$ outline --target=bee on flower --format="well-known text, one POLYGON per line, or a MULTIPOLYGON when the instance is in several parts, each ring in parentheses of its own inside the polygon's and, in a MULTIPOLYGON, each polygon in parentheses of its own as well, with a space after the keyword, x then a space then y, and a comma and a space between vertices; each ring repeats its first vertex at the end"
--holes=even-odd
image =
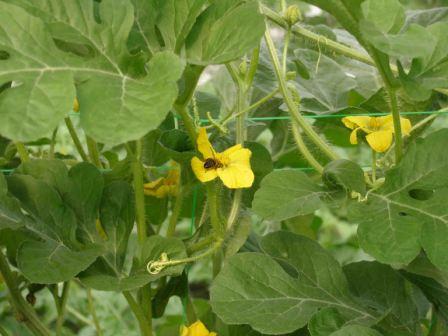
POLYGON ((214 332, 210 332, 201 321, 198 321, 188 327, 184 326, 181 329, 180 336, 219 336, 214 332))
POLYGON ((180 176, 180 171, 178 167, 174 166, 168 172, 166 177, 161 177, 153 181, 147 182, 149 183, 144 184, 144 191, 145 195, 152 196, 159 198, 164 198, 170 196, 177 196, 179 190, 180 176))
MULTIPOLYGON (((394 134, 393 115, 388 115, 386 116, 377 117, 363 116, 354 116, 344 117, 342 120, 345 126, 352 130, 350 137, 350 144, 358 144, 358 131, 361 131, 367 134, 365 138, 370 147, 376 152, 382 153, 388 150, 391 146, 394 134)), ((410 120, 406 118, 400 118, 402 132, 404 136, 409 136, 412 126, 410 120)))
POLYGON ((202 155, 202 159, 197 157, 192 158, 191 163, 192 170, 200 181, 205 183, 213 180, 219 177, 225 186, 232 189, 241 188, 247 188, 251 187, 254 181, 254 175, 250 163, 251 151, 240 144, 231 147, 220 153, 215 151, 208 138, 205 128, 200 128, 197 140, 197 148, 202 155))

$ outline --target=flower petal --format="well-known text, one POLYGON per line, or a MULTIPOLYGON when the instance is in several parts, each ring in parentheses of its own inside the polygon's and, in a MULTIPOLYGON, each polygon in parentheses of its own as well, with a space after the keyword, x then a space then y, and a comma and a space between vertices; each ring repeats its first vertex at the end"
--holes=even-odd
POLYGON ((381 153, 386 151, 391 146, 392 140, 392 136, 393 132, 389 130, 384 130, 386 131, 381 131, 373 132, 367 135, 366 139, 371 148, 375 151, 381 153))
POLYGON ((204 159, 211 158, 215 157, 215 152, 208 138, 205 128, 201 128, 200 127, 199 132, 197 139, 197 143, 198 151, 202 154, 204 159))
POLYGON ((197 157, 193 157, 191 161, 191 166, 193 171, 198 179, 202 182, 206 182, 210 181, 214 179, 218 176, 217 171, 214 169, 205 169, 204 166, 204 162, 198 158, 197 157))
POLYGON ((357 132, 362 128, 359 127, 357 128, 356 128, 351 132, 350 137, 350 143, 355 145, 358 144, 357 136, 357 132))
POLYGON ((229 163, 224 167, 217 170, 218 175, 223 182, 225 186, 232 189, 239 188, 247 188, 251 187, 254 181, 254 175, 250 165, 250 158, 252 153, 249 149, 243 148, 231 152, 227 159, 229 163))
POLYGON ((412 125, 409 119, 405 118, 400 118, 400 121, 402 130, 402 134, 406 136, 408 136, 409 135, 412 128, 412 125))
POLYGON ((354 129, 358 127, 368 129, 370 124, 371 117, 367 116, 349 116, 343 118, 342 121, 347 128, 354 129))
POLYGON ((236 144, 238 145, 235 145, 225 150, 224 152, 220 153, 221 155, 225 156, 229 156, 234 152, 238 151, 238 150, 242 149, 242 145, 240 144, 236 144))
POLYGON ((201 321, 197 321, 188 328, 189 330, 188 336, 209 336, 210 334, 208 330, 205 326, 201 321))

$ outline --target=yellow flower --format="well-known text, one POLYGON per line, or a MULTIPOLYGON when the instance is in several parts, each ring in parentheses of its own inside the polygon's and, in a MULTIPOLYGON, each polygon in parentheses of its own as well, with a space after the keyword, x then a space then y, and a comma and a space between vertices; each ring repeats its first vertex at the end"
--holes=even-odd
POLYGON ((77 98, 75 96, 75 99, 73 105, 73 111, 75 112, 79 112, 79 102, 77 98))
POLYGON ((216 336, 218 335, 214 332, 209 332, 202 322, 201 321, 197 321, 189 327, 185 327, 185 326, 182 327, 180 336, 216 336))
POLYGON ((158 198, 164 198, 168 196, 176 196, 178 192, 179 182, 180 178, 180 174, 179 169, 170 169, 166 177, 162 177, 150 182, 144 184, 144 194, 150 196, 154 196, 158 198))
MULTIPOLYGON (((380 117, 358 116, 354 116, 344 117, 342 120, 345 126, 353 130, 350 136, 350 140, 351 144, 357 144, 357 133, 360 129, 367 134, 366 139, 372 149, 377 152, 385 152, 391 146, 394 132, 393 119, 392 115, 388 115, 380 117)), ((408 118, 400 118, 401 127, 403 135, 405 136, 409 135, 412 125, 408 118)))
POLYGON ((231 147, 221 153, 216 152, 209 141, 207 135, 205 128, 200 128, 197 140, 198 151, 204 156, 202 160, 195 156, 191 161, 193 171, 198 179, 202 182, 207 182, 219 177, 227 188, 247 188, 252 186, 254 180, 254 176, 250 164, 251 151, 243 147, 239 144, 231 147))

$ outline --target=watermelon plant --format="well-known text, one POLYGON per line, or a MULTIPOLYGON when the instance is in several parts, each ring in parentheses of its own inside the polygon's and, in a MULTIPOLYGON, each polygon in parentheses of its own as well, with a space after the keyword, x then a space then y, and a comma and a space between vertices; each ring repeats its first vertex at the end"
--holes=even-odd
POLYGON ((448 128, 448 8, 439 0, 0 0, 0 245, 0 336, 29 335, 260 336, 264 335, 341 336, 448 336, 448 128))

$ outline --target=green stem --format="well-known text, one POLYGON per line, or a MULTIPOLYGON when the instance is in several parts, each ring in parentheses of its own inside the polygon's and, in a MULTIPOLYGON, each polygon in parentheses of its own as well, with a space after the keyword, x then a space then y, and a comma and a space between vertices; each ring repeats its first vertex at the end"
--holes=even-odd
POLYGON ((99 320, 96 313, 96 309, 95 309, 93 296, 92 291, 90 288, 87 288, 86 291, 87 292, 88 304, 89 310, 92 317, 93 323, 95 327, 97 334, 97 336, 101 336, 103 335, 102 330, 100 325, 99 320))
POLYGON ((143 311, 134 298, 130 292, 124 290, 123 294, 127 301, 137 320, 138 321, 142 336, 152 336, 152 331, 143 311))
POLYGON ((30 158, 27 150, 25 146, 22 142, 17 142, 19 141, 15 142, 15 143, 17 150, 17 151, 22 162, 26 162, 30 160, 30 158))
POLYGON ((178 192, 177 194, 169 221, 168 227, 166 235, 167 237, 171 237, 175 235, 176 226, 179 218, 183 203, 184 195, 182 188, 180 185, 180 180, 179 182, 178 192))
POLYGON ((196 136, 197 138, 196 128, 193 121, 187 110, 186 106, 179 105, 175 105, 175 109, 176 111, 181 117, 185 127, 189 135, 190 139, 193 143, 193 145, 196 145, 196 136))
POLYGON ((56 129, 53 131, 50 145, 49 154, 49 159, 53 159, 54 157, 55 146, 57 133, 58 132, 58 128, 54 128, 56 129))
POLYGON ((376 181, 376 172, 377 166, 376 153, 373 149, 371 150, 372 154, 372 182, 375 183, 376 181))
POLYGON ((279 62, 276 50, 269 31, 268 25, 265 34, 265 38, 266 42, 271 58, 277 78, 280 86, 280 90, 290 113, 292 123, 298 125, 305 133, 320 149, 324 153, 331 159, 334 160, 338 159, 338 157, 332 150, 320 137, 306 121, 299 111, 299 109, 292 99, 292 98, 287 87, 285 77, 281 71, 279 62))
POLYGON ((70 118, 66 117, 64 120, 67 128, 75 146, 77 150, 83 161, 87 162, 90 160, 89 159, 84 149, 78 136, 75 128, 70 118))
POLYGON ((401 121, 400 114, 398 109, 397 98, 395 90, 387 85, 386 86, 387 91, 390 98, 390 105, 391 111, 393 118, 394 129, 395 147, 395 155, 396 163, 399 163, 402 157, 403 153, 403 142, 401 125, 401 121))
POLYGON ((286 76, 287 64, 287 59, 289 44, 291 36, 291 30, 292 29, 288 28, 286 34, 284 42, 284 45, 282 59, 282 65, 283 75, 286 76))
POLYGON ((8 332, 1 326, 0 327, 0 335, 3 336, 9 336, 8 332))
POLYGON ((141 296, 141 299, 140 306, 142 310, 146 317, 146 322, 148 325, 148 329, 152 331, 152 292, 151 283, 148 283, 148 284, 141 288, 139 292, 141 296))
POLYGON ((248 72, 247 72, 245 81, 246 83, 246 88, 249 89, 252 85, 258 66, 259 60, 260 51, 260 47, 258 45, 253 51, 248 72))
POLYGON ((210 235, 195 243, 189 246, 187 249, 188 254, 192 254, 193 253, 202 250, 212 244, 215 240, 215 236, 214 235, 210 235))
POLYGON ((292 126, 292 130, 293 136, 299 150, 312 167, 318 172, 322 174, 324 169, 309 150, 304 141, 299 129, 297 125, 293 123, 292 126))
POLYGON ((222 244, 223 239, 218 239, 220 240, 215 241, 213 245, 209 249, 202 253, 191 257, 180 259, 161 261, 155 261, 148 263, 147 268, 148 272, 152 274, 153 273, 151 270, 159 268, 159 271, 167 267, 175 266, 183 264, 192 263, 209 256, 213 254, 218 251, 222 244))
POLYGON ((97 168, 102 168, 102 165, 100 160, 100 156, 97 144, 95 140, 89 136, 86 136, 86 140, 89 154, 91 161, 97 168))
POLYGON ((144 183, 143 175, 143 171, 141 162, 142 144, 140 139, 136 141, 135 151, 132 164, 131 164, 133 175, 133 181, 136 213, 137 231, 139 243, 142 244, 146 239, 147 235, 145 215, 144 183))
POLYGON ((207 197, 209 209, 210 217, 211 224, 215 234, 219 237, 223 237, 224 233, 223 227, 221 221, 219 211, 219 203, 218 186, 214 181, 206 183, 206 187, 207 197))
POLYGON ((59 304, 57 304, 58 317, 56 323, 56 334, 58 335, 62 335, 62 329, 65 318, 66 306, 68 298, 68 294, 70 289, 70 281, 66 281, 68 282, 64 282, 61 296, 58 300, 59 304))
POLYGON ((231 112, 226 116, 223 119, 220 123, 223 127, 224 126, 231 120, 242 115, 245 115, 252 110, 262 105, 267 102, 272 98, 280 91, 277 87, 276 89, 271 92, 267 95, 251 105, 243 110, 236 113, 231 112))
MULTIPOLYGON (((376 66, 375 62, 369 55, 332 40, 322 35, 317 34, 298 25, 292 26, 292 33, 299 36, 303 37, 316 43, 326 47, 339 54, 372 66, 376 66)), ((278 14, 266 6, 261 5, 261 11, 269 20, 277 24, 285 29, 288 29, 288 24, 281 15, 278 14)), ((434 90, 448 96, 448 89, 438 88, 434 90)), ((398 74, 398 68, 392 64, 390 66, 394 74, 398 74)))
POLYGON ((49 330, 44 326, 39 318, 31 307, 24 299, 21 294, 16 281, 15 277, 10 269, 8 262, 5 256, 1 250, 0 253, 0 273, 9 292, 10 299, 15 310, 21 315, 22 315, 28 328, 37 336, 50 336, 51 334, 49 330))

